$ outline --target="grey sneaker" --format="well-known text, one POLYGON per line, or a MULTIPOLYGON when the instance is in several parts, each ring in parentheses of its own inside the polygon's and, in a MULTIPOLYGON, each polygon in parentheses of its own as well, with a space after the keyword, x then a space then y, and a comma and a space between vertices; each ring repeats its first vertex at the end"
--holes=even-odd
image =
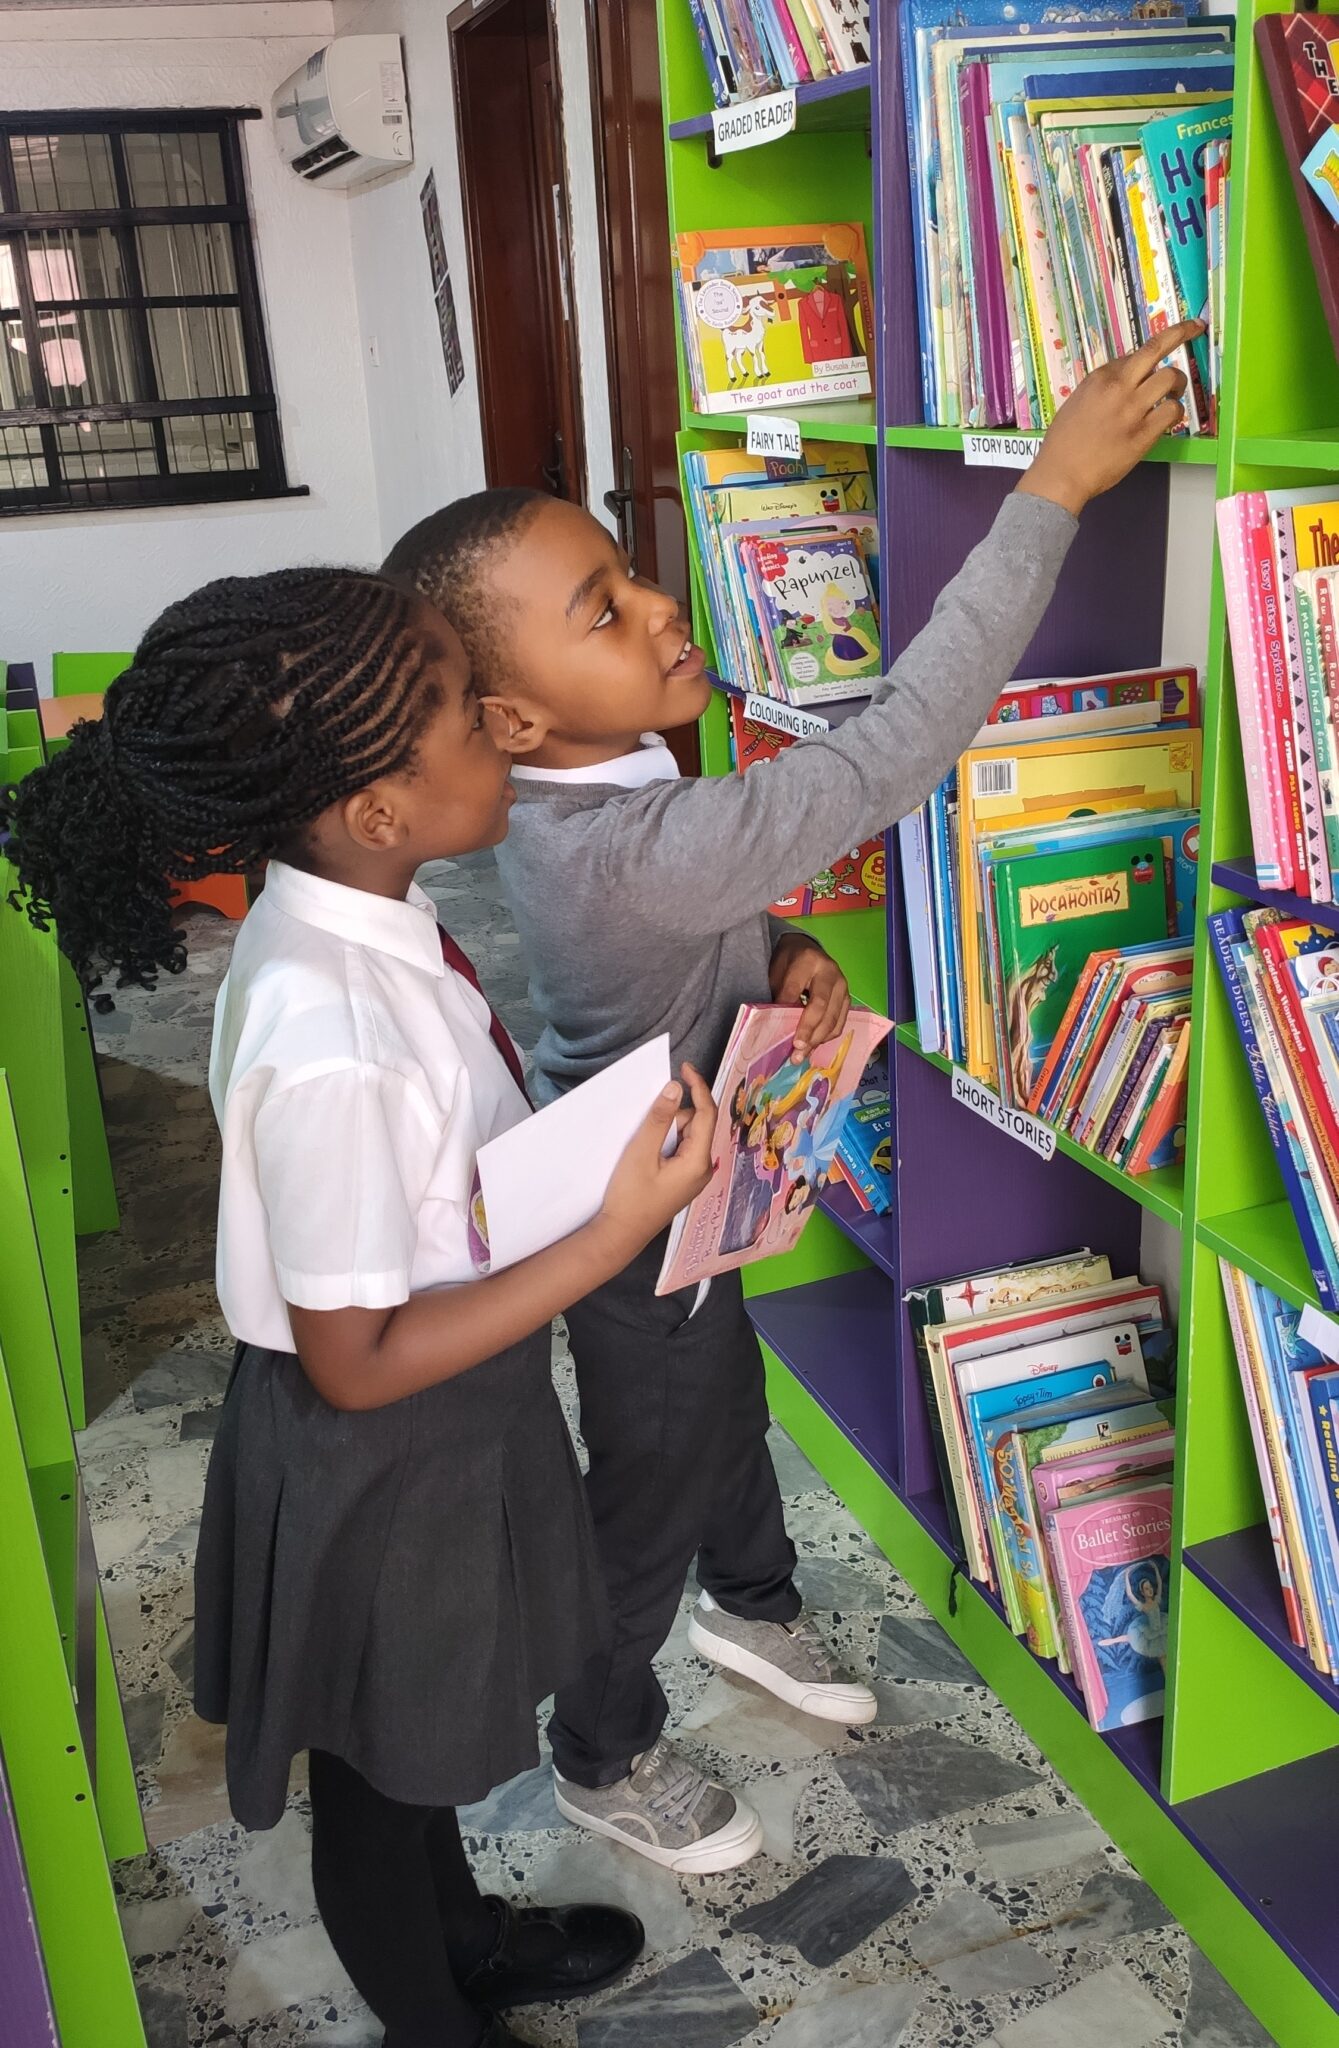
POLYGON ((816 1717, 852 1726, 872 1722, 878 1713, 878 1701, 869 1687, 842 1676, 811 1619, 803 1614, 792 1625, 739 1619, 727 1613, 704 1591, 689 1621, 689 1642, 700 1656, 755 1682, 793 1708, 816 1717))
POLYGON ((658 1865, 681 1874, 706 1874, 730 1869, 750 1859, 762 1845, 763 1831, 759 1817, 746 1803, 710 1779, 663 1738, 635 1762, 630 1776, 603 1788, 588 1788, 566 1781, 555 1771, 555 1802, 565 1818, 593 1832, 622 1843, 658 1865))

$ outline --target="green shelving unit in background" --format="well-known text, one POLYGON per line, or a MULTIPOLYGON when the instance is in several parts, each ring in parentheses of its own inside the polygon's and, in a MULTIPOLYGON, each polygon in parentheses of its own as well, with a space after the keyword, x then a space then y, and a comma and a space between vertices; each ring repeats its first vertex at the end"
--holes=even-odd
MULTIPOLYGON (((1215 566, 1205 698, 1205 764, 1188 1150, 1184 1171, 1133 1180, 1067 1143, 1045 1163, 954 1104, 945 1063, 923 1055, 916 1036, 895 864, 886 942, 861 917, 825 917, 815 928, 865 1000, 888 1006, 898 1025, 892 1051, 896 1213, 863 1219, 832 1196, 792 1256, 748 1275, 751 1310, 767 1347, 772 1408, 1055 1767, 1284 2048, 1339 2048, 1339 1693, 1289 1644, 1217 1267, 1221 1252, 1299 1305, 1316 1298, 1203 928, 1203 912, 1237 899, 1250 840, 1221 586, 1215 566), (993 1597, 957 1577, 902 1297, 905 1288, 958 1271, 1092 1243, 1134 1271, 1147 1216, 1181 1231, 1182 1278, 1173 1614, 1166 1721, 1096 1735, 1073 1686, 1014 1637, 993 1597)), ((818 108, 801 100, 796 133, 716 162, 708 146, 710 94, 688 0, 659 0, 671 231, 859 218, 872 233, 879 384, 875 403, 795 410, 807 437, 874 450, 880 494, 885 655, 903 648, 1014 480, 963 464, 961 432, 922 424, 896 0, 876 0, 874 66, 818 108)), ((1088 516, 1023 674, 1081 674, 1161 662, 1171 467, 1216 465, 1216 494, 1339 479, 1339 376, 1252 31, 1276 0, 1248 0, 1238 15, 1225 374, 1219 442, 1172 440, 1088 516)), ((747 423, 692 413, 680 363, 681 448, 738 438, 747 423)), ((714 703, 703 727, 706 772, 729 771, 724 705, 714 703)), ((698 578, 698 635, 711 642, 698 578)))

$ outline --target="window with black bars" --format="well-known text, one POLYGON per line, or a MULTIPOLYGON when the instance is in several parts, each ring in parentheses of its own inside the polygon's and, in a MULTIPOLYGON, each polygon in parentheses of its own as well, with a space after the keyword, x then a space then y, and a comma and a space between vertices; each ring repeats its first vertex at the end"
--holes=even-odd
POLYGON ((288 490, 263 324, 242 165, 239 112, 0 116, 0 514, 277 496, 288 490))

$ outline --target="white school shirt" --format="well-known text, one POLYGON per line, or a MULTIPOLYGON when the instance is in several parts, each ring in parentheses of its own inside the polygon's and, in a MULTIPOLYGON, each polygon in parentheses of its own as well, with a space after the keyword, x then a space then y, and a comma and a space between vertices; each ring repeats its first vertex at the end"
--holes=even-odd
POLYGON ((473 1280, 467 1218, 477 1150, 530 1113, 489 1032, 489 1007, 477 991, 444 964, 434 906, 416 885, 402 901, 355 890, 274 862, 268 868, 263 893, 242 924, 217 1002, 210 1068, 210 1093, 223 1138, 216 1284, 225 1319, 236 1338, 280 1352, 294 1349, 285 1302, 310 1309, 393 1308, 421 1290, 473 1280))

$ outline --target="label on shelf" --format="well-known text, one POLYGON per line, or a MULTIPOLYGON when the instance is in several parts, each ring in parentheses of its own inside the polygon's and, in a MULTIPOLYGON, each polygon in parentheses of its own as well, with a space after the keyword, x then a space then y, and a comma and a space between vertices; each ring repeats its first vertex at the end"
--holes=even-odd
POLYGON ((830 731, 829 720, 774 699, 756 694, 748 694, 744 700, 744 717, 775 730, 782 731, 802 739, 830 731))
POLYGON ((965 432, 963 436, 963 453, 966 466, 986 466, 1025 470, 1030 466, 1040 444, 1037 436, 1012 432, 965 432))
POLYGON ((713 114, 713 133, 715 150, 719 154, 760 146, 793 132, 796 126, 796 95, 794 88, 716 109, 713 114))
POLYGON ((746 452, 751 455, 802 461, 804 456, 801 427, 797 421, 783 417, 756 414, 750 416, 747 427, 746 452))
POLYGON ((1339 1323, 1313 1306, 1307 1305, 1302 1309, 1299 1330, 1302 1339, 1316 1348, 1326 1360, 1339 1361, 1339 1323))
POLYGON ((1051 1127, 1023 1111, 1005 1105, 993 1090, 955 1066, 952 1073, 952 1094, 954 1099, 1007 1135, 1030 1148, 1045 1160, 1051 1159, 1055 1151, 1055 1133, 1051 1127))

